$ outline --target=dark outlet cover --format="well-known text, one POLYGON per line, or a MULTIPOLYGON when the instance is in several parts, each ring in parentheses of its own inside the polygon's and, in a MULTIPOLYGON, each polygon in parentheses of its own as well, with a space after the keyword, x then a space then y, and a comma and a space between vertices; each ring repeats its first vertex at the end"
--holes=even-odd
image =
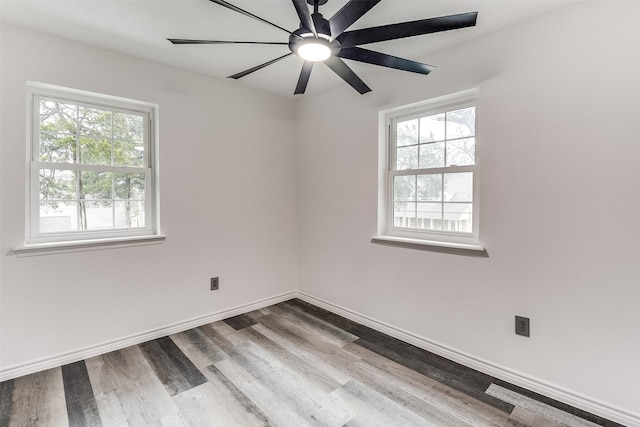
POLYGON ((211 291, 220 289, 219 288, 219 278, 217 277, 213 277, 215 278, 211 278, 211 284, 210 289, 211 291))
POLYGON ((529 337, 530 335, 530 319, 525 317, 517 316, 515 316, 515 333, 522 336, 529 337))

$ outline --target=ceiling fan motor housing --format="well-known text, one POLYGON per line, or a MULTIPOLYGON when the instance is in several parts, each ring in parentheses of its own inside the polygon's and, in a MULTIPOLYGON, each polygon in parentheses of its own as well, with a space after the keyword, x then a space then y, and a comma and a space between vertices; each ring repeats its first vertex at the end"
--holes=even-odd
POLYGON ((331 51, 331 55, 334 56, 340 52, 341 48, 340 42, 336 39, 331 40, 331 33, 329 23, 320 13, 313 13, 312 17, 318 36, 314 36, 311 30, 302 26, 291 34, 289 38, 289 48, 293 53, 298 54, 298 50, 301 45, 312 43, 326 45, 331 51))

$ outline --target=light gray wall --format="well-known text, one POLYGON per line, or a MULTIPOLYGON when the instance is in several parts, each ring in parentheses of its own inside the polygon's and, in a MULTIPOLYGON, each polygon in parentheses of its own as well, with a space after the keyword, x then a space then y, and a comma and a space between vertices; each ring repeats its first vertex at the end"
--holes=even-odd
POLYGON ((87 46, 3 25, 1 47, 2 77, 1 183, 2 187, 0 275, 1 368, 8 367, 110 341, 292 291, 297 287, 297 246, 295 112, 292 101, 87 46), (162 232, 168 236, 165 243, 158 245, 21 258, 8 254, 14 246, 24 244, 26 137, 26 81, 30 80, 152 102, 160 104, 160 136, 161 208, 162 232), (220 291, 209 292, 209 277, 220 276, 220 291))
POLYGON ((428 77, 388 70, 365 79, 374 92, 361 97, 347 86, 301 101, 298 105, 299 139, 299 286, 302 291, 486 361, 602 402, 640 414, 640 190, 640 144, 638 138, 640 75, 640 2, 588 2, 425 58, 439 68, 428 77), (491 257, 483 259, 377 245, 368 239, 376 233, 378 111, 474 87, 480 87, 479 109, 481 240, 491 257), (514 314, 532 318, 530 339, 514 335, 514 314))

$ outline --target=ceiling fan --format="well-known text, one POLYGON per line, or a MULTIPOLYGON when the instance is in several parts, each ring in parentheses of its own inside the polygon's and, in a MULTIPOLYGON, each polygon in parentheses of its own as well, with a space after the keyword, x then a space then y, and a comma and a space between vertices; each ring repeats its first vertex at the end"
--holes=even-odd
POLYGON ((358 47, 360 45, 474 26, 477 19, 477 12, 466 13, 379 26, 349 31, 344 31, 382 0, 349 0, 334 16, 327 20, 319 12, 319 6, 323 5, 329 0, 292 0, 300 21, 300 28, 294 31, 290 31, 282 27, 223 0, 209 0, 214 3, 289 33, 289 42, 269 42, 212 40, 168 39, 171 43, 178 45, 189 44, 242 44, 287 45, 291 52, 267 62, 228 77, 238 79, 294 54, 302 58, 304 62, 294 94, 301 94, 305 92, 314 63, 323 62, 334 72, 361 94, 372 91, 351 69, 342 59, 347 59, 427 75, 435 68, 429 65, 358 47), (313 14, 309 11, 309 5, 313 6, 313 14))

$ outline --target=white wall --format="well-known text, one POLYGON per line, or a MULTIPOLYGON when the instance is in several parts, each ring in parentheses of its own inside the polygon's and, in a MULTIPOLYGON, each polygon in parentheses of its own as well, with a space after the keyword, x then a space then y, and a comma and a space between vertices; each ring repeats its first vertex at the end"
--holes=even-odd
POLYGON ((136 59, 9 26, 3 24, 1 52, 2 127, 1 134, 1 279, 0 298, 1 344, 0 365, 2 369, 121 338, 292 291, 297 287, 297 229, 295 115, 294 102, 136 59), (9 253, 15 246, 24 244, 25 203, 26 81, 30 80, 158 103, 160 107, 161 222, 167 241, 158 245, 20 258, 9 253), (220 276, 220 291, 209 292, 209 277, 220 276))
POLYGON ((638 123, 640 119, 640 2, 588 2, 425 58, 439 68, 428 77, 388 70, 365 79, 374 92, 362 97, 347 86, 306 99, 298 103, 299 141, 299 271, 301 291, 500 366, 594 400, 640 415, 640 150, 638 123), (372 244, 369 238, 376 233, 377 197, 377 111, 475 87, 480 87, 479 134, 481 149, 481 241, 491 257, 483 259, 372 244), (532 335, 529 339, 514 335, 514 315, 530 316, 532 335))

